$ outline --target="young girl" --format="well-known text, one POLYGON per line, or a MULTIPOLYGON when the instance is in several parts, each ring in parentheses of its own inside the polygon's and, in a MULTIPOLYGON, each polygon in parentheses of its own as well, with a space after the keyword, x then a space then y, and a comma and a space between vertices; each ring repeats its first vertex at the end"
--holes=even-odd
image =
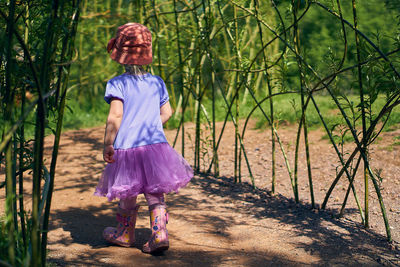
POLYGON ((124 66, 127 72, 108 81, 104 100, 110 104, 110 109, 105 132, 103 158, 108 163, 98 184, 95 195, 107 196, 108 200, 119 199, 119 205, 116 219, 118 223, 117 227, 107 227, 102 234, 106 240, 112 243, 123 246, 133 246, 135 239, 134 233, 137 213, 139 207, 136 203, 136 196, 143 192, 148 204, 150 215, 150 225, 152 232, 150 239, 143 247, 143 252, 151 253, 168 249, 169 245, 167 228, 168 216, 164 199, 164 193, 175 191, 186 185, 193 176, 193 171, 186 161, 169 145, 163 131, 163 125, 170 117, 172 113, 167 90, 162 79, 144 71, 141 66, 152 63, 152 55, 151 32, 144 26, 137 23, 129 23, 119 27, 116 36, 109 41, 107 48, 108 52, 112 51, 111 58, 124 66))

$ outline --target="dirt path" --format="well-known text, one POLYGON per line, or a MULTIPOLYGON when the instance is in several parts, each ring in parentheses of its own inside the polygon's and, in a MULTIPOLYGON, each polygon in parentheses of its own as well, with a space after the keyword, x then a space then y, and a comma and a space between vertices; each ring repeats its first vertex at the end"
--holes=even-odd
MULTIPOLYGON (((246 146, 256 180, 257 190, 252 189, 245 175, 243 184, 234 184, 229 176, 233 169, 232 129, 228 129, 221 144, 220 161, 221 177, 216 178, 197 174, 192 182, 178 194, 172 194, 167 197, 170 215, 169 229, 171 246, 163 255, 153 256, 143 254, 140 250, 150 234, 144 197, 140 196, 139 203, 143 205, 137 223, 137 245, 133 248, 110 246, 101 238, 103 227, 115 225, 113 216, 116 204, 108 202, 103 198, 93 196, 93 192, 104 166, 101 155, 103 127, 64 133, 62 140, 51 215, 51 230, 49 234, 49 261, 57 266, 157 266, 161 264, 165 266, 283 266, 328 265, 359 266, 400 265, 400 254, 398 243, 390 246, 385 241, 378 207, 371 195, 371 230, 364 230, 359 223, 359 218, 354 209, 354 201, 350 202, 347 216, 341 220, 333 219, 331 214, 340 205, 343 193, 342 189, 335 191, 329 211, 312 211, 307 203, 308 191, 305 166, 301 165, 300 178, 300 195, 303 202, 299 204, 294 203, 289 181, 281 159, 278 155, 277 189, 280 194, 270 197, 269 190, 270 179, 266 177, 269 172, 268 143, 259 140, 269 140, 268 133, 250 129, 246 138, 246 146)), ((312 155, 317 203, 321 203, 326 189, 335 173, 335 164, 329 164, 333 155, 328 143, 321 139, 322 132, 311 132, 310 139, 314 150, 312 155)), ((384 156, 378 157, 382 162, 376 164, 388 164, 383 175, 389 178, 383 182, 386 187, 385 196, 395 239, 399 241, 399 186, 388 186, 398 179, 399 155, 396 149, 388 152, 382 149, 384 156), (391 162, 385 157, 394 158, 391 162)), ((280 130, 285 147, 290 149, 295 129, 289 128, 280 130)), ((187 139, 187 160, 192 164, 191 141, 187 139)), ((167 131, 168 140, 173 140, 175 131, 167 131)), ((186 129, 189 135, 193 133, 193 127, 189 124, 186 129)), ((386 143, 382 142, 375 149, 386 147, 386 143)), ((47 138, 47 147, 51 146, 51 138, 47 138)), ((3 190, 0 199, 5 199, 3 190)), ((244 174, 247 166, 243 165, 244 174)))

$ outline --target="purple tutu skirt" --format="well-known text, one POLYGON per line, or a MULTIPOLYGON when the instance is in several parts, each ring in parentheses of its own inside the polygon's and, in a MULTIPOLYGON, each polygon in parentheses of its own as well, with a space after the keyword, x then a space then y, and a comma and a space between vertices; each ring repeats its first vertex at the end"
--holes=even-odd
POLYGON ((168 193, 173 191, 177 192, 179 188, 184 187, 190 180, 193 176, 193 170, 181 155, 180 155, 167 143, 159 143, 127 149, 116 149, 113 157, 115 161, 114 163, 108 163, 96 188, 95 195, 100 196, 106 196, 110 201, 116 198, 123 199, 134 197, 142 193, 168 193))

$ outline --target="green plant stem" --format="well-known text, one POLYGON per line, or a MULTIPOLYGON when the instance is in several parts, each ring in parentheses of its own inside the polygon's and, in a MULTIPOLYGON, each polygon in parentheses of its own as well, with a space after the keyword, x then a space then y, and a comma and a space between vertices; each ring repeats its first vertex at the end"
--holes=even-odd
POLYGON ((32 254, 32 266, 36 267, 41 265, 40 246, 39 217, 40 188, 41 176, 42 178, 43 158, 43 143, 44 139, 45 119, 45 112, 44 108, 43 101, 39 101, 36 117, 35 130, 34 155, 33 174, 32 207, 32 228, 31 232, 32 254))
MULTIPOLYGON (((18 197, 19 201, 19 212, 21 228, 22 237, 24 246, 24 252, 26 252, 27 245, 26 230, 25 221, 24 198, 24 177, 23 173, 24 163, 24 143, 25 139, 24 128, 24 122, 22 122, 19 133, 20 142, 19 143, 19 175, 18 179, 19 183, 19 193, 18 197)), ((25 101, 25 87, 23 87, 24 89, 22 92, 21 99, 21 114, 24 114, 25 101)))
MULTIPOLYGON (((274 108, 273 99, 271 96, 269 99, 270 116, 271 136, 271 173, 272 177, 271 182, 271 191, 273 195, 275 192, 276 175, 275 174, 275 138, 274 129, 275 125, 274 114, 274 108)), ((264 71, 264 75, 267 83, 268 93, 269 96, 273 95, 271 83, 271 79, 267 69, 268 65, 268 61, 266 56, 265 49, 263 49, 263 66, 266 70, 264 71)), ((260 21, 257 21, 260 42, 262 47, 264 47, 263 34, 263 33, 260 21)), ((259 4, 257 0, 254 0, 255 11, 255 15, 258 16, 259 8, 259 4)), ((298 198, 297 196, 297 200, 298 202, 298 198)))
MULTIPOLYGON (((235 143, 234 166, 234 179, 235 183, 241 182, 241 175, 241 170, 240 165, 241 163, 239 159, 239 155, 241 155, 241 149, 238 143, 240 138, 239 131, 239 107, 240 87, 238 87, 238 73, 234 73, 233 88, 236 88, 235 107, 235 143)), ((234 37, 235 35, 234 43, 235 55, 236 53, 235 62, 236 68, 240 69, 240 64, 239 41, 239 36, 237 16, 237 9, 238 8, 234 7, 234 37)), ((224 21, 225 32, 228 32, 228 28, 224 21)), ((223 20, 223 18, 222 11, 219 6, 220 15, 223 20)), ((218 1, 218 5, 221 3, 218 1)))
POLYGON ((347 202, 349 194, 350 191, 354 181, 357 171, 359 167, 359 165, 361 161, 361 157, 358 158, 352 177, 349 183, 344 200, 342 204, 342 206, 339 214, 339 218, 343 216, 347 202))
MULTIPOLYGON (((48 225, 50 213, 52 197, 54 188, 55 173, 62 128, 64 112, 66 103, 66 98, 68 81, 70 65, 65 66, 67 67, 60 66, 58 72, 58 81, 57 88, 62 87, 60 103, 58 109, 58 115, 55 135, 53 147, 49 178, 49 190, 47 196, 45 210, 43 217, 41 248, 41 255, 42 259, 46 259, 47 245, 47 239, 48 225), (68 74, 63 75, 64 71, 68 74)), ((69 32, 64 37, 61 55, 62 62, 71 59, 74 48, 74 44, 78 22, 81 6, 81 1, 79 0, 75 4, 74 10, 71 16, 71 23, 69 32)), ((45 266, 45 260, 42 261, 42 266, 45 266)))
POLYGON ((51 7, 51 12, 45 38, 45 44, 43 51, 40 77, 41 89, 39 89, 39 99, 36 116, 35 131, 33 174, 32 205, 32 230, 31 234, 32 252, 32 267, 41 266, 46 260, 41 257, 41 242, 39 205, 41 193, 40 186, 41 188, 41 182, 43 165, 44 132, 46 125, 45 120, 46 116, 45 109, 45 101, 43 98, 43 93, 47 92, 49 88, 49 79, 50 63, 52 55, 51 53, 54 35, 54 29, 56 21, 58 17, 58 0, 53 0, 51 7))
MULTIPOLYGON (((15 169, 13 165, 13 142, 11 140, 6 143, 5 150, 5 163, 6 185, 6 225, 8 233, 8 254, 10 263, 14 266, 16 263, 16 246, 15 233, 16 229, 15 215, 16 211, 14 208, 15 196, 13 182, 14 175, 13 170, 15 169)), ((7 40, 5 75, 5 94, 4 98, 5 108, 4 116, 5 122, 5 126, 3 136, 3 143, 4 141, 4 133, 7 133, 12 126, 12 115, 14 99, 14 94, 12 93, 11 76, 13 69, 13 61, 12 57, 13 43, 14 21, 15 9, 16 3, 12 0, 9 4, 9 14, 7 22, 6 40, 7 40)))
MULTIPOLYGON (((354 18, 355 38, 357 55, 358 71, 358 80, 360 99, 360 104, 362 123, 362 152, 367 155, 368 151, 366 145, 366 139, 364 138, 366 135, 366 122, 365 103, 363 90, 362 75, 362 69, 360 64, 361 60, 361 56, 359 38, 357 30, 358 24, 357 26, 357 21, 356 4, 355 0, 352 0, 353 20, 354 18)), ((368 183, 368 176, 367 167, 364 163, 364 181, 365 189, 364 193, 365 219, 365 227, 369 227, 369 211, 368 198, 369 194, 368 183)))
MULTIPOLYGON (((179 75, 179 79, 178 81, 179 87, 181 94, 182 99, 184 99, 184 93, 183 78, 182 57, 181 53, 180 34, 179 23, 178 19, 177 6, 177 1, 173 0, 176 27, 176 31, 177 39, 176 37, 178 55, 179 63, 179 71, 180 71, 179 75)), ((182 115, 181 119, 182 121, 181 125, 182 131, 181 153, 184 158, 185 145, 185 141, 184 138, 185 138, 184 117, 185 108, 183 104, 182 109, 182 115)))

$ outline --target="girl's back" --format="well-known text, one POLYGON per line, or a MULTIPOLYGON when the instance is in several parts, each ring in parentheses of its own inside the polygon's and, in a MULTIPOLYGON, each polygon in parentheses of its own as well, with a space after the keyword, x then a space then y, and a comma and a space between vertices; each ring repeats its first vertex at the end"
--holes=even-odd
POLYGON ((123 116, 120 128, 116 137, 114 145, 115 149, 126 149, 146 145, 167 142, 163 130, 162 123, 160 117, 160 107, 168 101, 168 94, 164 83, 162 79, 149 73, 142 75, 133 75, 125 73, 110 80, 107 84, 105 99, 108 103, 113 98, 117 98, 123 100, 123 116))

